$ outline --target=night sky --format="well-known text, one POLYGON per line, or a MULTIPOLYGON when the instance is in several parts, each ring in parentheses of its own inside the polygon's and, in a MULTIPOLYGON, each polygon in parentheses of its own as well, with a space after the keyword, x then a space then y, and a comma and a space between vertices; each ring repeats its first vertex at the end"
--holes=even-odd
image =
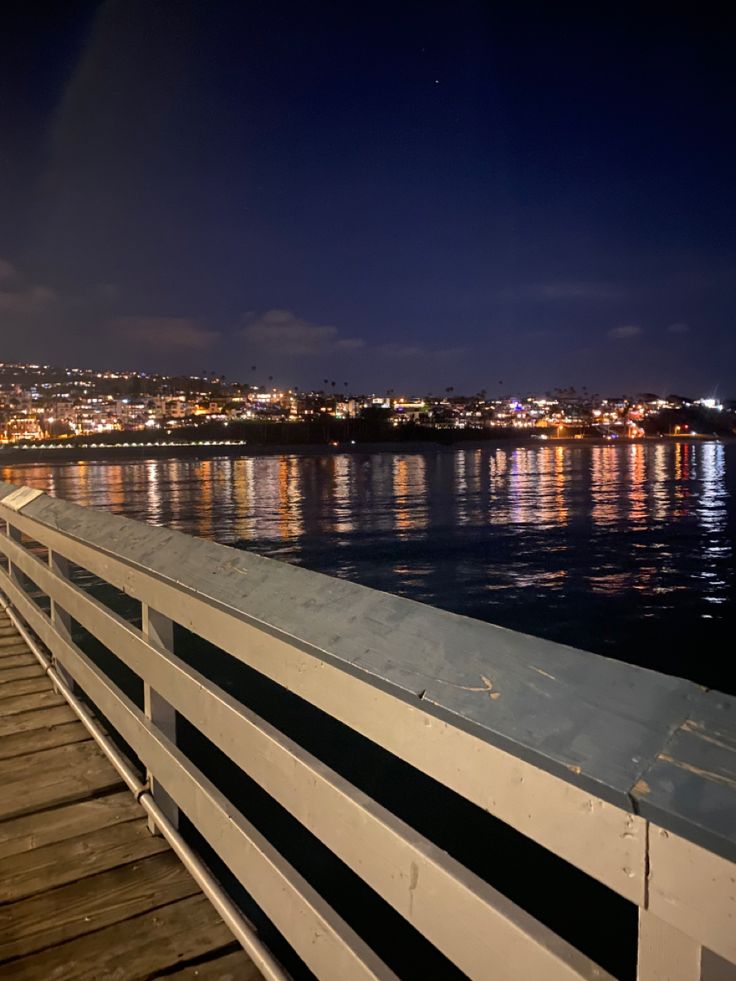
POLYGON ((0 46, 0 359, 169 371, 215 371, 233 378, 321 388, 325 377, 356 390, 524 392, 573 385, 610 395, 643 391, 736 397, 736 162, 734 25, 703 14, 648 16, 614 5, 551 16, 541 8, 468 3, 372 5, 116 0, 97 3, 5 1, 0 46))

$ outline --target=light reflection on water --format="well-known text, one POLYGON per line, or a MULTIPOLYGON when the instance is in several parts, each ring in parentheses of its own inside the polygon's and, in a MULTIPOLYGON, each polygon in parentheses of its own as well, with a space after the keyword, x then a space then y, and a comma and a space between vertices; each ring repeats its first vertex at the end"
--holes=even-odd
POLYGON ((453 449, 386 453, 157 460, 16 466, 0 469, 1 479, 38 486, 57 496, 255 551, 501 624, 699 680, 715 687, 726 687, 728 645, 735 623, 733 552, 736 445, 684 443, 453 449))

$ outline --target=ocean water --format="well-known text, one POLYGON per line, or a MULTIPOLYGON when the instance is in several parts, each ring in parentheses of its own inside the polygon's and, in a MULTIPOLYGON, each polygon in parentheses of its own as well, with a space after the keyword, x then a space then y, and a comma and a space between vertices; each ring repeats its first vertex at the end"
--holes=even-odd
POLYGON ((38 486, 60 497, 232 545, 461 613, 694 680, 710 687, 733 690, 730 665, 736 621, 734 550, 736 534, 736 444, 713 441, 619 445, 551 445, 256 456, 18 465, 0 469, 2 479, 38 486))

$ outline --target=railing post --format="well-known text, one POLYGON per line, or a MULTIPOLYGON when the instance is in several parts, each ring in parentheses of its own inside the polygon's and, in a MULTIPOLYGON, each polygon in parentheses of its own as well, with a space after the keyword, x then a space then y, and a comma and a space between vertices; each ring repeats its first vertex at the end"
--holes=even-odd
POLYGON ((701 981, 701 967, 702 947, 698 942, 656 916, 647 910, 639 908, 639 927, 637 981, 701 981))
MULTIPOLYGON (((6 521, 6 527, 7 537, 15 542, 19 545, 22 545, 22 535, 19 529, 11 525, 9 521, 6 521)), ((10 558, 8 558, 8 573, 10 577, 19 588, 23 588, 19 575, 10 558)))
MULTIPOLYGON (((176 710, 144 681, 144 710, 146 715, 166 737, 176 744, 176 710)), ((148 604, 142 602, 142 632, 151 642, 164 649, 173 652, 173 623, 169 618, 150 608, 148 604)), ((149 770, 147 775, 153 798, 174 827, 178 827, 179 810, 175 802, 149 770)), ((155 822, 149 817, 149 829, 152 834, 156 833, 155 822)))
MULTIPOLYGON (((68 613, 58 605, 54 598, 50 595, 50 618, 56 632, 65 640, 71 642, 72 638, 72 619, 68 613)), ((66 558, 48 548, 48 565, 55 576, 65 580, 69 579, 69 562, 66 558)), ((58 660, 54 658, 54 667, 72 692, 78 693, 78 687, 69 673, 58 660)))

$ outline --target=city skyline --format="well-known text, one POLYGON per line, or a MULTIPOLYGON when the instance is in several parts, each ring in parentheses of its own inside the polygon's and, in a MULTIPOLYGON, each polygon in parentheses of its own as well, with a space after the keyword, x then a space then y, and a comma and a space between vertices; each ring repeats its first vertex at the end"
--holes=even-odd
POLYGON ((0 331, 4 358, 116 365, 152 371, 247 373, 251 363, 266 363, 283 384, 304 386, 323 376, 349 380, 354 389, 476 390, 503 382, 512 391, 586 384, 598 390, 714 393, 726 398, 736 390, 736 338, 734 334, 733 123, 734 68, 723 24, 697 14, 659 19, 641 13, 632 32, 625 15, 502 12, 477 4, 412 6, 343 11, 317 20, 294 7, 246 10, 239 4, 73 2, 65 6, 11 4, 0 56, 5 154, 0 171, 0 331))
POLYGON ((501 433, 539 438, 641 438, 647 436, 728 436, 736 433, 736 401, 674 394, 662 397, 652 393, 612 396, 573 387, 540 393, 508 394, 486 390, 465 394, 448 385, 443 392, 422 394, 398 391, 355 393, 347 383, 323 378, 322 387, 306 390, 278 386, 271 376, 266 386, 215 374, 174 376, 19 364, 0 362, 0 444, 52 442, 55 450, 74 437, 113 438, 124 447, 133 432, 159 446, 173 439, 196 445, 207 437, 227 442, 289 441, 297 433, 297 440, 312 443, 364 442, 392 436, 413 438, 463 430, 484 436, 501 433))

